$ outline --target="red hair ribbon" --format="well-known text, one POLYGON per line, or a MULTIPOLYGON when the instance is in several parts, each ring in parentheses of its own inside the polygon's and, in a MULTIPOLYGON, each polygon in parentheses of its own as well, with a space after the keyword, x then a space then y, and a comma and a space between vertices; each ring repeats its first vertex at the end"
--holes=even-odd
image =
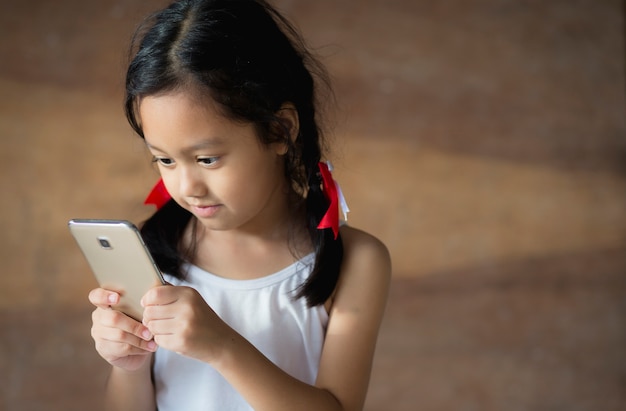
POLYGON ((145 205, 154 204, 158 210, 164 206, 172 197, 167 190, 161 177, 152 189, 147 197, 144 202, 145 205))
POLYGON ((333 230, 334 238, 337 239, 339 232, 339 212, 338 210, 340 202, 344 214, 344 218, 347 219, 347 213, 349 210, 339 184, 331 176, 332 166, 329 161, 328 163, 319 162, 318 165, 322 179, 323 188, 323 192, 326 198, 330 202, 328 209, 323 217, 317 227, 319 229, 331 228, 333 230))

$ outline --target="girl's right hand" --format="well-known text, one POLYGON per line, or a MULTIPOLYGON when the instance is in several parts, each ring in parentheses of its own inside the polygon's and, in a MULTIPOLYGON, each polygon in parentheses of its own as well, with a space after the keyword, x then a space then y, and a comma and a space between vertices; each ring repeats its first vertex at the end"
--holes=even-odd
POLYGON ((112 365, 130 372, 138 370, 150 360, 152 353, 156 351, 157 346, 150 331, 141 323, 112 308, 119 302, 120 294, 100 288, 96 288, 89 293, 89 300, 96 308, 92 315, 93 326, 92 324, 91 335, 95 342, 96 349, 100 356, 112 365))

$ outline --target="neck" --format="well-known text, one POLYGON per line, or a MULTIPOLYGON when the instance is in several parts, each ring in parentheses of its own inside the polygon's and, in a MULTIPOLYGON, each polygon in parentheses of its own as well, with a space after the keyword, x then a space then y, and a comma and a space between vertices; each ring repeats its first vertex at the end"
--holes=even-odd
POLYGON ((196 244, 193 263, 209 272, 223 277, 235 279, 245 279, 256 278, 276 272, 292 263, 295 258, 301 258, 312 251, 312 246, 304 223, 305 219, 302 206, 284 209, 284 214, 271 225, 265 225, 258 229, 239 229, 223 231, 208 230, 196 220, 191 220, 196 230, 188 230, 189 235, 194 231, 196 244))

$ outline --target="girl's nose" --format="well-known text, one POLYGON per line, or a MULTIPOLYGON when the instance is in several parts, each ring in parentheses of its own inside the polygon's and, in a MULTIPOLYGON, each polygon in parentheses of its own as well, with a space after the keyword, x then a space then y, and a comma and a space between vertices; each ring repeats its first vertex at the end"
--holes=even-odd
POLYGON ((182 168, 180 176, 179 185, 180 194, 184 197, 202 197, 206 195, 208 190, 200 172, 196 167, 180 167, 182 168))

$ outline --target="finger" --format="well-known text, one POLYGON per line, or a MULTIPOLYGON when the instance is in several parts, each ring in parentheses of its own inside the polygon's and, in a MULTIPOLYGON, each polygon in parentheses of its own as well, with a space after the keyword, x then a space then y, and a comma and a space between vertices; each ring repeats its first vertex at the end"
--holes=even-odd
POLYGON ((122 332, 116 329, 109 329, 107 330, 103 330, 99 339, 102 343, 107 342, 109 343, 111 347, 115 347, 116 354, 120 356, 128 355, 132 355, 156 351, 157 345, 154 340, 147 341, 139 338, 131 334, 122 332))
POLYGON ((159 346, 164 347, 165 349, 173 351, 178 353, 184 355, 184 354, 178 345, 176 345, 179 340, 174 335, 170 334, 163 334, 161 335, 155 336, 155 343, 159 346))
POLYGON ((152 333, 141 323, 118 311, 106 309, 98 308, 92 313, 92 318, 94 325, 99 327, 117 329, 123 332, 128 333, 146 341, 150 341, 153 337, 152 333))
POLYGON ((155 352, 157 348, 157 344, 153 341, 149 342, 143 342, 143 344, 139 346, 124 342, 105 340, 107 339, 96 339, 96 349, 104 359, 112 360, 130 356, 145 355, 155 352))
POLYGON ((166 305, 174 303, 178 300, 178 294, 180 287, 176 287, 168 285, 154 287, 147 291, 141 300, 142 307, 146 307, 154 305, 166 305))
POLYGON ((174 318, 167 318, 165 319, 152 320, 147 323, 148 328, 156 340, 158 336, 177 334, 181 327, 181 323, 174 318))
POLYGON ((118 303, 120 298, 118 293, 101 288, 97 288, 90 291, 89 296, 89 300, 94 306, 102 308, 107 308, 118 303))
POLYGON ((106 350, 106 347, 117 346, 121 345, 126 347, 121 350, 116 351, 115 354, 121 356, 137 353, 137 350, 128 350, 131 348, 135 348, 141 351, 148 351, 152 352, 156 350, 156 343, 151 339, 145 339, 134 334, 123 330, 119 328, 107 327, 99 323, 94 322, 91 332, 93 338, 97 345, 103 346, 102 351, 110 351, 110 348, 106 350))
POLYGON ((171 310, 170 306, 149 306, 144 309, 144 312, 142 324, 150 331, 152 335, 155 335, 155 330, 158 329, 161 333, 165 332, 162 325, 157 328, 157 324, 163 324, 164 321, 170 321, 175 319, 175 313, 171 310))

